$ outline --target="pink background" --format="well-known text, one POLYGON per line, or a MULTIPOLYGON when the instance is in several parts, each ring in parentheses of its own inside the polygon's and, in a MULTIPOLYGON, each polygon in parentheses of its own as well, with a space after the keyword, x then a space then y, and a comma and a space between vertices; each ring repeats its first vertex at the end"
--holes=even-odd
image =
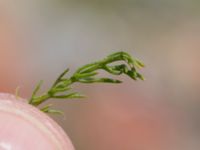
POLYGON ((72 72, 79 66, 104 57, 110 53, 121 50, 124 50, 142 60, 147 66, 142 71, 147 80, 135 82, 124 76, 119 78, 125 81, 120 85, 107 85, 103 84, 87 85, 74 85, 75 89, 87 95, 87 99, 82 100, 54 101, 56 108, 62 109, 65 113, 65 117, 52 116, 66 131, 69 135, 77 150, 196 150, 200 148, 200 121, 199 117, 200 109, 199 93, 200 83, 199 74, 200 76, 200 43, 200 21, 199 2, 192 0, 188 1, 168 0, 157 1, 153 0, 110 0, 92 1, 88 0, 84 1, 78 0, 22 0, 18 1, 10 0, 2 0, 0 6, 0 91, 5 92, 14 93, 16 88, 20 86, 20 96, 29 98, 34 87, 40 79, 44 79, 45 83, 43 90, 47 89, 55 78, 66 68, 70 67, 72 72))

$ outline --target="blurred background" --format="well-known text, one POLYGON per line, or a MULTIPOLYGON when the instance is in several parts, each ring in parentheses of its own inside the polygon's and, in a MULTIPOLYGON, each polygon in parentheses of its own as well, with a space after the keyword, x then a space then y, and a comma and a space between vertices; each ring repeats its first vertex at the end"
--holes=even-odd
POLYGON ((65 68, 70 67, 72 72, 79 66, 104 57, 112 52, 124 50, 143 61, 146 65, 142 71, 147 81, 133 81, 126 77, 120 77, 125 83, 118 85, 99 84, 89 85, 74 85, 75 89, 87 95, 87 99, 81 100, 54 101, 55 107, 61 109, 65 112, 65 117, 57 116, 52 116, 64 129, 68 134, 77 150, 196 150, 200 149, 200 80, 200 58, 200 1, 196 0, 76 0, 0 0, 0 7, 0 92, 15 93, 16 87, 20 86, 20 95, 28 99, 39 80, 43 79, 45 83, 42 90, 47 89, 55 79, 65 68))

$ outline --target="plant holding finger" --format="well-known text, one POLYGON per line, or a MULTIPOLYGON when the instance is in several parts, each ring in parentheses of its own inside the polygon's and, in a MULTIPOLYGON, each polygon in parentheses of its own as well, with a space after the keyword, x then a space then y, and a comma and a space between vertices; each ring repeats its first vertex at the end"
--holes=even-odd
POLYGON ((27 100, 20 97, 18 93, 18 87, 15 96, 10 94, 0 93, 0 134, 0 149, 9 149, 32 150, 75 150, 74 146, 66 133, 53 119, 44 113, 62 114, 61 110, 56 110, 52 108, 52 104, 48 104, 48 100, 52 98, 57 99, 64 99, 81 98, 85 96, 79 93, 72 90, 72 85, 75 83, 82 83, 86 84, 97 83, 119 83, 123 82, 117 79, 105 77, 101 77, 98 72, 102 70, 112 75, 118 76, 123 74, 128 76, 134 80, 140 79, 143 80, 143 77, 137 70, 144 67, 143 63, 132 57, 128 53, 122 52, 117 52, 110 55, 101 60, 85 65, 79 68, 70 76, 68 75, 69 69, 64 70, 58 77, 52 85, 47 91, 39 95, 42 84, 41 80, 34 90, 31 97, 27 100), (42 107, 40 105, 47 101, 47 104, 42 107), (35 108, 37 107, 41 109, 35 108))

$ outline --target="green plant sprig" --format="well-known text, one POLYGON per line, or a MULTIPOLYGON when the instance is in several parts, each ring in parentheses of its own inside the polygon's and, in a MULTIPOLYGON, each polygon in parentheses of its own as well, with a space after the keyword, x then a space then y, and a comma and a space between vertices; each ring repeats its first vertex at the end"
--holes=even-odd
MULTIPOLYGON (((136 69, 144 67, 143 63, 136 59, 131 57, 128 53, 124 52, 116 52, 99 61, 85 65, 81 67, 76 71, 73 73, 71 77, 66 77, 66 75, 69 71, 69 69, 67 69, 60 75, 49 89, 44 93, 38 96, 37 95, 38 91, 39 91, 42 84, 42 81, 38 84, 33 92, 31 97, 29 101, 29 104, 36 106, 38 106, 51 98, 64 99, 80 98, 85 97, 77 92, 70 92, 72 84, 77 82, 82 83, 121 83, 122 81, 115 79, 109 78, 105 78, 97 77, 98 73, 99 70, 103 70, 113 75, 119 75, 124 74, 135 80, 139 79, 144 80, 143 76, 139 73, 138 73, 136 69), (112 64, 119 61, 123 61, 122 64, 112 64)), ((48 113, 56 113, 60 114, 62 112, 51 108, 52 104, 49 104, 42 108, 41 107, 41 111, 48 113)))

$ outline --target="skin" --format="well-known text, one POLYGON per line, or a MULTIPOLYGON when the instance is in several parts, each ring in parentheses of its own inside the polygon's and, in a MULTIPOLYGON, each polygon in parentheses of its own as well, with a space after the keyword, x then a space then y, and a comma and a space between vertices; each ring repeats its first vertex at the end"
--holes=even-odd
POLYGON ((22 99, 10 94, 0 93, 0 150, 47 150, 45 149, 52 150, 74 150, 73 146, 69 138, 60 126, 53 120, 48 116, 42 112, 38 109, 28 104, 26 100, 22 99))

